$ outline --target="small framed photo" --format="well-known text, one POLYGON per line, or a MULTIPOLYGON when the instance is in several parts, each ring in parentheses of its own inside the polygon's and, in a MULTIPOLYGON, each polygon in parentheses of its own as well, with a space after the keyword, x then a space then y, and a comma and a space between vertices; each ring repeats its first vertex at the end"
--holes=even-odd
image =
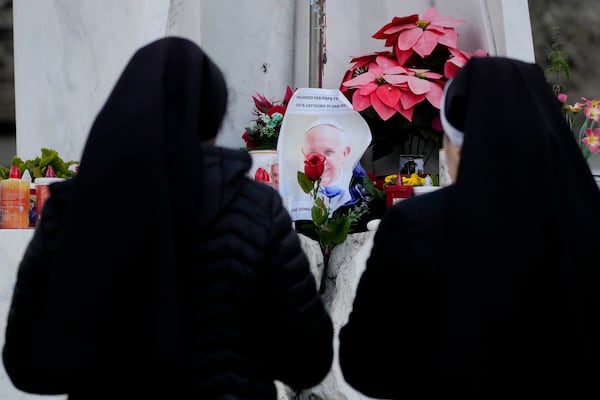
POLYGON ((399 168, 399 174, 402 175, 420 174, 424 174, 424 162, 423 155, 409 155, 403 154, 400 155, 399 168))

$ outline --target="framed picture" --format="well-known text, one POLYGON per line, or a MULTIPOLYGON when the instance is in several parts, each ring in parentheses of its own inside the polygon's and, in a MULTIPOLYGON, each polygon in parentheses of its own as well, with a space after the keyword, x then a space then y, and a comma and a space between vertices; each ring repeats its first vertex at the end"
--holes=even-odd
POLYGON ((404 154, 400 155, 399 166, 399 174, 402 175, 420 174, 424 174, 424 160, 422 155, 408 155, 404 154))

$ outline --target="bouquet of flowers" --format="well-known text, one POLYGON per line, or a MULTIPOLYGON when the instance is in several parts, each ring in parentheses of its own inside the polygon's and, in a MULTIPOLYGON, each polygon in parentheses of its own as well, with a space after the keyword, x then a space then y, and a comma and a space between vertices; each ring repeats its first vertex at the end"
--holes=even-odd
POLYGON ((242 138, 244 141, 247 149, 252 150, 275 150, 276 148, 282 121, 286 111, 287 105, 292 96, 293 92, 291 88, 287 86, 284 98, 280 101, 269 100, 263 94, 257 94, 253 96, 254 106, 252 113, 256 118, 253 126, 245 128, 242 138))
POLYGON ((580 99, 584 102, 577 102, 573 105, 566 104, 567 96, 563 94, 559 98, 563 103, 563 110, 570 126, 573 130, 577 141, 586 160, 593 154, 599 153, 600 149, 600 129, 599 125, 600 117, 600 99, 595 99, 591 100, 584 97, 580 99), (577 118, 582 114, 584 118, 577 118))
MULTIPOLYGON (((313 203, 311 210, 312 225, 298 224, 296 229, 319 242, 325 261, 325 269, 332 250, 335 246, 344 242, 348 234, 357 231, 365 231, 367 220, 382 214, 385 207, 385 192, 375 187, 372 177, 367 174, 359 162, 353 170, 353 174, 350 184, 351 199, 333 212, 330 211, 330 199, 340 194, 340 188, 319 186, 324 169, 326 159, 324 155, 317 153, 307 154, 304 164, 304 171, 298 171, 297 177, 299 185, 303 191, 311 196, 313 203)), ((327 276, 323 272, 323 277, 327 276)))
POLYGON ((444 84, 473 56, 487 56, 488 52, 478 49, 473 53, 457 48, 458 32, 454 29, 466 22, 452 17, 439 15, 436 8, 432 7, 425 12, 421 19, 417 14, 401 17, 395 17, 372 35, 373 38, 385 40, 385 45, 391 49, 355 56, 351 60, 352 66, 347 70, 342 80, 340 90, 351 102, 355 110, 360 112, 367 120, 390 121, 396 119, 396 128, 373 133, 373 150, 374 160, 392 152, 394 147, 407 140, 407 135, 414 131, 434 133, 441 139, 441 125, 439 121, 439 112, 444 84))
POLYGON ((600 153, 600 99, 589 99, 585 97, 581 97, 582 102, 576 102, 572 105, 567 103, 568 97, 566 93, 566 87, 560 80, 561 72, 569 79, 571 79, 570 66, 569 68, 567 53, 561 50, 560 29, 554 26, 553 30, 552 51, 547 55, 552 65, 545 71, 549 74, 556 74, 556 82, 552 84, 553 89, 558 99, 562 104, 562 110, 569 125, 573 131, 576 140, 586 160, 593 154, 600 153))

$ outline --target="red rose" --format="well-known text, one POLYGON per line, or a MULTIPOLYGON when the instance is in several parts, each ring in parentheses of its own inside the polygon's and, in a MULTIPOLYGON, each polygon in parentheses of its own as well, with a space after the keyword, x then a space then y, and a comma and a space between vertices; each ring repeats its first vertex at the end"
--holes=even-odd
POLYGON ((256 171, 255 174, 255 180, 263 182, 269 182, 270 180, 270 176, 268 172, 264 169, 259 167, 256 171))
POLYGON ((305 157, 304 164, 304 172, 308 179, 314 182, 315 181, 320 178, 324 170, 324 166, 326 159, 324 155, 317 153, 310 153, 305 157))

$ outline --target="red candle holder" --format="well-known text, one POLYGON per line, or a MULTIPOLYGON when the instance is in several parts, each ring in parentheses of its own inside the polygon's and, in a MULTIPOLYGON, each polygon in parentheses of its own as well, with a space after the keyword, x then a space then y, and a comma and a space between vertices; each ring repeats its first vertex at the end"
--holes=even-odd
POLYGON ((387 208, 395 204, 399 201, 401 201, 414 195, 414 191, 412 186, 406 185, 401 185, 395 184, 386 186, 385 190, 386 194, 386 202, 387 208))

